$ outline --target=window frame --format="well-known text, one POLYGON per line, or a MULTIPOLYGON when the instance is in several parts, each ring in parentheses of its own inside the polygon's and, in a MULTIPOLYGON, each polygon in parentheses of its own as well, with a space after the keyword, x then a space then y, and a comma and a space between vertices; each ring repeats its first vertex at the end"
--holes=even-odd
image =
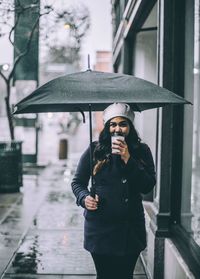
MULTIPOLYGON (((180 107, 174 110, 175 115, 172 123, 173 127, 172 164, 171 169, 172 173, 171 192, 171 201, 170 232, 170 236, 173 242, 181 254, 186 263, 190 268, 194 275, 198 277, 200 273, 200 248, 191 235, 181 224, 181 214, 182 194, 184 183, 186 183, 183 176, 186 170, 188 176, 192 176, 191 169, 184 168, 185 159, 188 158, 184 153, 184 148, 187 149, 188 145, 192 145, 192 141, 188 143, 188 139, 186 138, 186 134, 193 134, 193 125, 190 125, 188 119, 191 108, 180 107)), ((192 33, 194 40, 194 31, 192 32, 194 21, 194 9, 192 9, 192 5, 189 0, 185 0, 181 5, 185 5, 184 12, 180 13, 180 17, 176 15, 183 22, 179 24, 176 32, 181 33, 179 41, 175 46, 175 52, 180 51, 180 46, 182 46, 182 57, 179 61, 180 65, 179 66, 182 71, 179 82, 180 90, 185 93, 185 99, 192 99, 188 92, 191 94, 192 88, 188 87, 188 83, 192 84, 192 80, 188 81, 188 67, 192 67, 192 65, 187 66, 194 58, 194 46, 192 51, 191 41, 188 35, 192 33)), ((186 186, 191 188, 191 184, 186 186)), ((178 64, 178 61, 174 63, 178 64)), ((192 153, 190 155, 192 158, 192 153)))

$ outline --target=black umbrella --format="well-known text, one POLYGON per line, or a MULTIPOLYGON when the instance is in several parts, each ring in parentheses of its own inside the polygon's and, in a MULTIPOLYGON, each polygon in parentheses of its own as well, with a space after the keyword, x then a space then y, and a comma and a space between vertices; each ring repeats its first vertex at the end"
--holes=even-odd
POLYGON ((132 76, 115 73, 107 73, 88 70, 88 71, 71 74, 59 77, 48 82, 37 89, 31 94, 18 103, 15 107, 15 113, 30 113, 47 112, 80 111, 78 110, 86 111, 90 110, 88 104, 92 104, 92 111, 102 111, 110 104, 114 102, 124 102, 129 104, 135 112, 164 106, 170 104, 184 104, 189 102, 168 90, 142 79, 137 78, 132 76))
MULTIPOLYGON (((124 102, 129 104, 134 111, 141 111, 154 108, 162 107, 166 105, 177 104, 191 104, 190 102, 168 90, 145 80, 128 75, 113 73, 107 73, 88 70, 87 71, 74 73, 56 78, 41 86, 28 96, 15 105, 14 114, 27 113, 52 112, 64 112, 81 111, 84 120, 84 111, 89 111, 90 127, 90 144, 92 141, 92 132, 91 111, 102 111, 110 104, 117 102, 124 102)), ((92 175, 92 150, 91 152, 91 177, 92 175)))

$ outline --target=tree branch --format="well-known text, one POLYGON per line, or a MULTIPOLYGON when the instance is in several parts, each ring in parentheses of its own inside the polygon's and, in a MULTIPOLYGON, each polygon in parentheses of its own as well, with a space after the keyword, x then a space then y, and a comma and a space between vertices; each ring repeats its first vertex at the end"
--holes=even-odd
POLYGON ((19 21, 20 15, 19 16, 18 15, 14 25, 12 27, 9 33, 9 37, 8 38, 11 44, 14 46, 14 40, 12 43, 11 36, 12 34, 15 30, 17 26, 19 21))
POLYGON ((9 75, 8 79, 10 80, 13 76, 17 65, 20 61, 22 58, 23 57, 29 52, 30 48, 30 47, 34 33, 39 22, 40 17, 44 15, 48 14, 54 9, 51 9, 46 12, 41 14, 40 13, 37 19, 34 24, 29 37, 26 45, 24 49, 26 49, 20 53, 16 58, 14 62, 13 68, 12 69, 9 75))
POLYGON ((4 80, 7 84, 8 80, 4 74, 0 71, 0 75, 4 80))

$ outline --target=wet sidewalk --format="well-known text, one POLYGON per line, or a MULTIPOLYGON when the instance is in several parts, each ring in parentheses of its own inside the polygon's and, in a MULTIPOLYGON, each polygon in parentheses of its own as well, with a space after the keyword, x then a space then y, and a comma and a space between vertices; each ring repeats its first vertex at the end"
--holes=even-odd
MULTIPOLYGON (((50 165, 43 169, 35 167, 26 169, 24 176, 24 185, 20 193, 4 194, 0 194, 0 277, 5 279, 12 278, 28 279, 32 278, 45 279, 65 279, 92 279, 96 278, 93 263, 88 252, 83 249, 83 209, 76 206, 74 197, 71 191, 70 182, 79 157, 70 155, 72 156, 64 162, 58 162, 50 165)), ((133 279, 147 279, 141 262, 139 258, 136 268, 133 279)))

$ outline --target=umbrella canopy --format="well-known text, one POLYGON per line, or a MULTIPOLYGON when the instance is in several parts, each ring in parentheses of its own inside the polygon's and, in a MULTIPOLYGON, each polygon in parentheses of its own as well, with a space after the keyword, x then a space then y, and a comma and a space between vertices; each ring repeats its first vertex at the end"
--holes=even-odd
POLYGON ((92 130, 91 111, 102 111, 109 105, 115 102, 121 102, 128 103, 134 111, 141 111, 154 108, 162 107, 171 104, 186 104, 190 102, 170 91, 145 80, 128 75, 113 73, 107 73, 88 70, 86 71, 67 75, 56 78, 38 88, 31 94, 15 105, 14 114, 27 113, 52 112, 70 112, 81 111, 84 119, 84 111, 89 111, 90 143, 90 156, 91 188, 91 195, 95 197, 95 187, 93 181, 92 146, 92 130))
POLYGON ((171 104, 185 104, 190 102, 168 90, 142 79, 127 75, 115 73, 107 73, 88 70, 89 71, 80 72, 59 77, 43 85, 37 89, 31 94, 16 104, 14 114, 23 113, 54 112, 88 111, 89 107, 88 104, 92 104, 92 111, 102 111, 110 104, 114 102, 124 102, 129 104, 134 111, 141 111, 149 109, 156 108, 171 104))

